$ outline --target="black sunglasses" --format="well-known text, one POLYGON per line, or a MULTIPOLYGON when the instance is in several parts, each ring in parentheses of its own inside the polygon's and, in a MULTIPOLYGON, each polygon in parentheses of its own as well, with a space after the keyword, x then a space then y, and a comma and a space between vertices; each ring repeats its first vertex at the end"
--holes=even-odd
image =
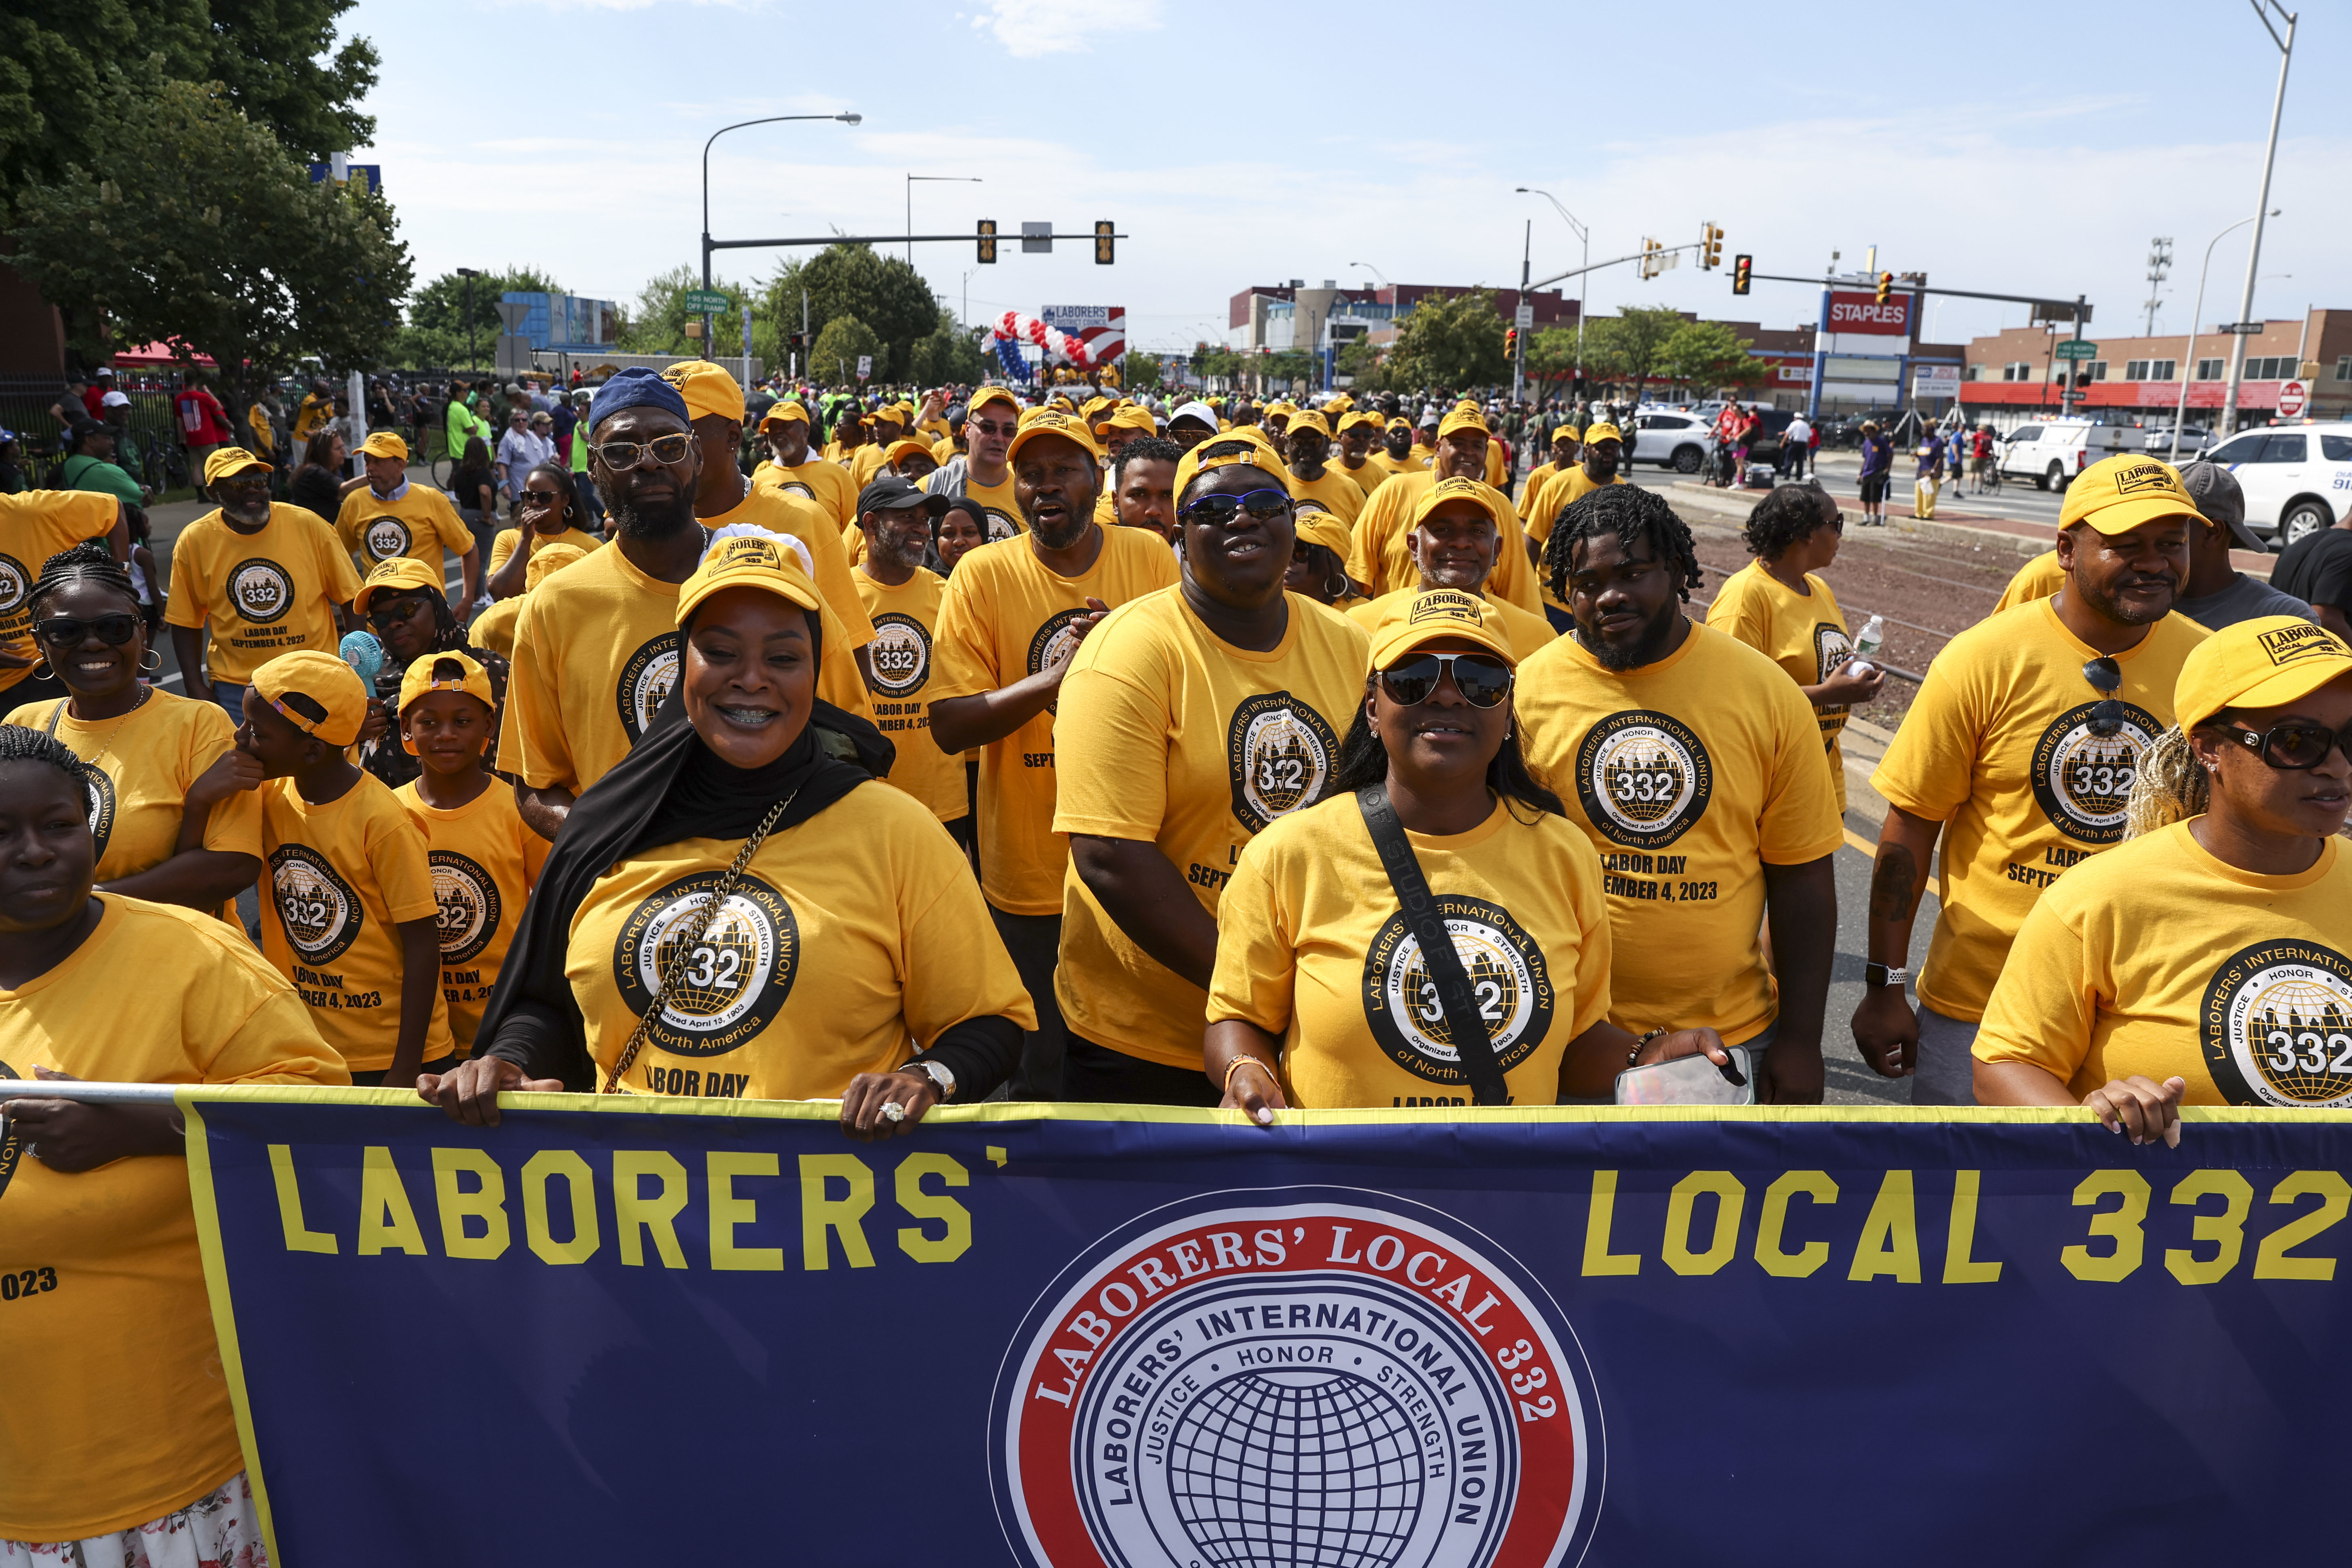
POLYGON ((2082 670, 2083 679, 2103 696, 2103 700, 2093 706, 2089 725, 2092 733, 2104 738, 2115 735, 2120 731, 2124 718, 2124 705, 2111 695, 2121 687, 2121 668, 2113 658, 2102 656, 2086 662, 2082 670))
POLYGON ((1377 673, 1381 688, 1391 701, 1402 706, 1416 706, 1432 699, 1443 677, 1450 671, 1456 689, 1466 703, 1484 710, 1497 706, 1511 689, 1513 671, 1493 655, 1465 653, 1420 654, 1377 673))
POLYGON ((138 616, 128 614, 114 614, 86 620, 60 617, 45 619, 36 623, 34 629, 42 640, 58 647, 68 647, 80 644, 92 630, 107 645, 120 647, 130 643, 141 629, 142 622, 138 616))
POLYGON ((388 600, 379 598, 372 601, 365 616, 371 624, 380 627, 412 617, 432 602, 429 597, 421 594, 410 594, 388 600))
POLYGON ((2248 749, 2256 752, 2265 765, 2279 771, 2304 771, 2320 766, 2335 750, 2341 749, 2352 760, 2352 726, 2338 731, 2318 724, 2289 721, 2261 733, 2226 723, 2222 727, 2248 749))
POLYGON ((1222 528, 1231 526, 1238 515, 1245 511, 1252 519, 1265 523, 1287 513, 1293 504, 1288 491, 1262 489, 1239 495, 1215 494, 1200 498, 1182 508, 1178 515, 1189 522, 1200 522, 1222 528))

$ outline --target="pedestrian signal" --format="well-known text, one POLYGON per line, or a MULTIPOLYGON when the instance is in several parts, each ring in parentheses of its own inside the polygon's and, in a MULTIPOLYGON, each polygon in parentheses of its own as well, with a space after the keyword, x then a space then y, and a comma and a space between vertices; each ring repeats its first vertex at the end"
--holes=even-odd
POLYGON ((1883 304, 1888 301, 1890 297, 1895 275, 1890 271, 1883 271, 1878 276, 1875 290, 1876 302, 1883 304))
POLYGON ((1115 223, 1106 220, 1096 222, 1094 226, 1095 246, 1095 262, 1099 265, 1112 265, 1115 260, 1115 223))
POLYGON ((977 261, 982 264, 993 264, 997 261, 996 240, 997 226, 994 220, 982 219, 977 224, 977 261))
POLYGON ((1752 275, 1752 256, 1741 253, 1734 258, 1732 292, 1736 295, 1747 295, 1751 291, 1752 275))

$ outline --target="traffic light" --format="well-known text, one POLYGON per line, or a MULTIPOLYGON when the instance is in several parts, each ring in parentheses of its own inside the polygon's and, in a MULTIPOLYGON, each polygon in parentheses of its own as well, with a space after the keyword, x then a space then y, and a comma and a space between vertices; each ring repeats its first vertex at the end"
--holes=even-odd
POLYGON ((1877 302, 1883 304, 1887 302, 1891 295, 1894 275, 1891 271, 1883 271, 1879 274, 1875 289, 1875 298, 1877 302))
POLYGON ((1115 260, 1115 223, 1104 219, 1094 224, 1095 262, 1099 265, 1112 265, 1115 260))
POLYGON ((1702 240, 1700 249, 1701 268, 1711 270, 1720 265, 1722 254, 1723 229, 1710 221, 1704 221, 1702 226, 1702 240))
POLYGON ((1642 247, 1642 254, 1639 265, 1639 276, 1645 280, 1655 277, 1662 269, 1656 254, 1661 248, 1658 241, 1652 237, 1644 237, 1642 247))
POLYGON ((1752 275, 1752 257, 1748 254, 1739 254, 1734 258, 1732 292, 1736 295, 1747 295, 1751 291, 1752 275))
POLYGON ((992 264, 996 262, 996 238, 997 227, 994 220, 982 219, 977 224, 977 261, 982 264, 992 264))
POLYGON ((1518 338, 1519 334, 1517 326, 1507 328, 1505 348, 1507 360, 1515 358, 1517 351, 1518 338))

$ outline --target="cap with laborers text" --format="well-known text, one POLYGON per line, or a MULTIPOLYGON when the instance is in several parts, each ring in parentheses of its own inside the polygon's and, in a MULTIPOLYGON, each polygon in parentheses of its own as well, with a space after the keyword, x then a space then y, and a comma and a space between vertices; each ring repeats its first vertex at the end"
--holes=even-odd
POLYGON ((1496 654, 1507 666, 1515 667, 1517 661, 1500 612, 1485 598, 1454 588, 1430 588, 1411 596, 1394 595, 1396 602, 1381 612, 1370 628, 1370 657, 1371 669, 1387 668, 1409 653, 1430 642, 1451 637, 1465 638, 1496 654))
POLYGON ((373 600, 381 593, 428 590, 446 596, 445 585, 436 568, 411 556, 394 556, 382 561, 368 573, 352 603, 355 613, 365 616, 373 600))
POLYGON ((2269 616, 2241 622, 2217 630, 2189 652, 2175 683, 2176 721, 2184 732, 2227 709, 2273 709, 2289 704, 2347 675, 2352 675, 2352 650, 2331 631, 2297 616, 2269 616))
POLYGON ((2116 535, 2150 523, 2185 516, 2192 520, 2201 518, 2193 497, 2183 488, 2178 470, 2158 459, 2136 453, 2105 458, 2086 468, 2067 485, 2059 521, 2062 530, 2084 522, 2104 535, 2116 535))
POLYGON ((404 440, 399 435, 387 431, 379 431, 370 435, 359 447, 358 450, 363 456, 401 459, 404 461, 410 457, 410 451, 404 440))
POLYGON ((204 470, 204 481, 208 487, 231 475, 251 468, 257 468, 265 474, 274 471, 272 467, 244 448, 233 446, 225 445, 215 449, 206 458, 204 470))
POLYGON ((710 595, 732 587, 753 587, 780 596, 805 610, 823 610, 822 596, 798 555, 772 538, 748 535, 725 538, 716 543, 681 585, 675 613, 676 623, 683 626, 695 608, 710 595))

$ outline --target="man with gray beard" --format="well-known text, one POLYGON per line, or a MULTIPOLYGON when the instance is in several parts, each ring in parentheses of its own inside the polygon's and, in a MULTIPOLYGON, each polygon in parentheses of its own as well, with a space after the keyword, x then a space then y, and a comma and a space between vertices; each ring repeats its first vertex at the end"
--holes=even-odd
POLYGON ((971 550, 948 580, 937 623, 929 712, 931 740, 948 755, 981 749, 976 839, 983 889, 998 930, 1038 1011, 1039 1027, 1028 1035, 1009 1093, 1013 1099, 1054 1099, 1060 1093, 1064 1033, 1054 994, 1068 855, 1066 838, 1052 830, 1056 796, 1053 711, 1065 673, 1078 645, 1110 609, 1177 582, 1177 560, 1164 541, 1142 528, 1103 527, 1093 519, 1101 474, 1099 450, 1083 420, 1048 412, 1034 416, 1011 438, 1005 458, 1028 532, 971 550))

